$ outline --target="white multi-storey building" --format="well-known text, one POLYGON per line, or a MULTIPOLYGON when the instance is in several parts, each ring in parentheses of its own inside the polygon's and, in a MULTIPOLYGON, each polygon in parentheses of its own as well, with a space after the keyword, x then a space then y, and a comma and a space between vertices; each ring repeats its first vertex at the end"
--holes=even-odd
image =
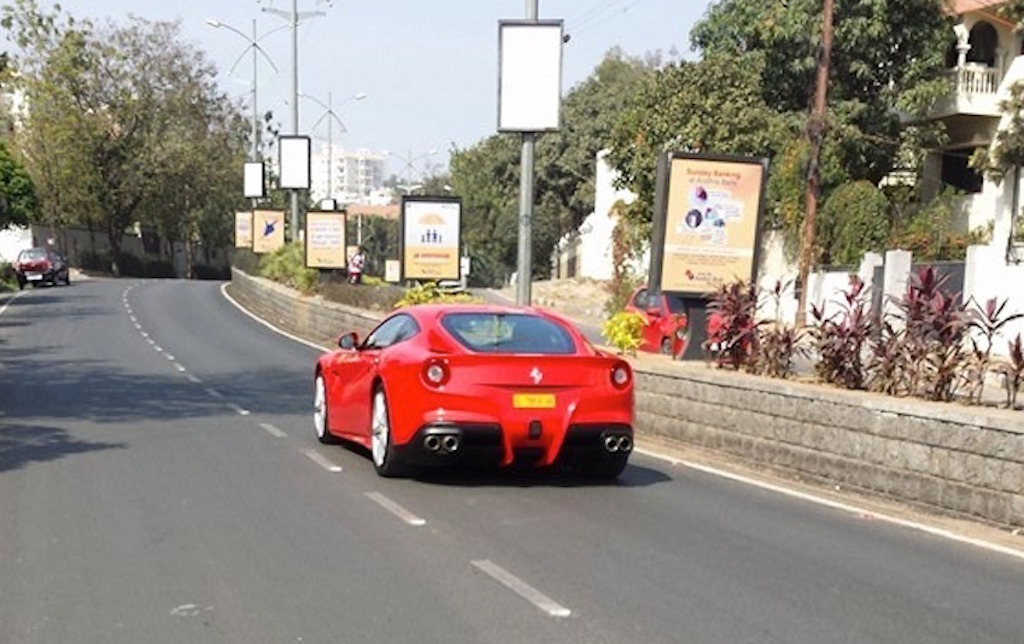
POLYGON ((330 198, 336 199, 340 203, 370 203, 371 196, 382 189, 385 178, 386 154, 365 150, 346 151, 339 146, 334 146, 333 150, 324 144, 311 155, 311 188, 312 196, 315 201, 330 198))

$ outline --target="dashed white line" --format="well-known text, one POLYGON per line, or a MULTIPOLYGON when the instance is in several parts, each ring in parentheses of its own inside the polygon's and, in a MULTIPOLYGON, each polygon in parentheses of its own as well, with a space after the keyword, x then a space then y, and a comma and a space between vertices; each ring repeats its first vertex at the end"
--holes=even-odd
POLYGON ((287 438, 288 436, 286 433, 273 425, 268 423, 261 423, 260 426, 263 429, 268 433, 277 438, 287 438))
POLYGON ((210 388, 206 388, 206 392, 211 396, 218 398, 222 398, 225 396, 218 391, 214 389, 210 388))
POLYGON ((179 363, 175 363, 174 367, 180 372, 184 373, 185 371, 186 373, 186 369, 184 366, 179 363))
POLYGON ((156 345, 155 341, 151 338, 146 337, 148 338, 146 338, 147 341, 150 345, 155 347, 156 345))
POLYGON ((534 605, 552 617, 567 617, 571 615, 571 611, 556 602, 517 577, 496 564, 488 560, 476 560, 471 562, 474 566, 534 605))
POLYGON ((165 354, 166 359, 169 361, 174 361, 175 359, 175 357, 173 355, 169 354, 165 354))
POLYGON ((192 382, 198 384, 202 382, 201 379, 191 374, 186 374, 186 378, 192 382))
POLYGON ((304 453, 310 459, 323 468, 331 472, 342 472, 342 467, 335 464, 314 450, 305 450, 304 453))
POLYGON ((149 339, 149 335, 147 332, 143 331, 141 333, 141 337, 149 339))
POLYGON ((142 326, 138 322, 134 322, 134 326, 136 329, 141 331, 142 330, 142 326))
POLYGON ((238 405, 233 403, 229 403, 228 406, 230 408, 240 415, 245 416, 250 415, 250 411, 241 407, 238 405))
POLYGON ((0 316, 5 312, 12 302, 16 300, 25 295, 26 291, 21 291, 8 299, 3 305, 0 309, 0 316))
POLYGON ((415 515, 394 501, 379 492, 367 492, 366 496, 408 524, 414 526, 422 526, 426 524, 426 520, 415 515))
POLYGON ((129 318, 133 323, 137 323, 138 322, 137 318, 133 315, 130 315, 129 318))

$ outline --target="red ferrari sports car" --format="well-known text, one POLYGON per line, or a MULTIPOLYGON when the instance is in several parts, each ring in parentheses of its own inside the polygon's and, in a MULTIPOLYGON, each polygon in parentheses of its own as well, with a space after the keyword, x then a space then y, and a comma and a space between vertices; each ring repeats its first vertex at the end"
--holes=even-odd
POLYGON ((413 467, 483 461, 505 466, 517 463, 539 466, 562 464, 594 477, 615 478, 623 471, 632 450, 634 402, 632 369, 626 361, 594 348, 571 323, 556 315, 539 309, 460 304, 411 306, 394 311, 361 342, 354 332, 340 337, 339 348, 323 355, 317 361, 314 385, 314 426, 320 442, 350 441, 369 448, 376 471, 383 476, 399 476, 413 467))

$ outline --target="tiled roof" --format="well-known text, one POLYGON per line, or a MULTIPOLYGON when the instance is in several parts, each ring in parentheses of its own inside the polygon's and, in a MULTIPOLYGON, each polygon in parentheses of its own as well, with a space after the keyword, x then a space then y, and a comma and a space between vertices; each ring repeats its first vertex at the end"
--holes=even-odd
POLYGON ((953 12, 957 14, 962 14, 969 11, 983 9, 997 5, 1003 4, 1006 0, 953 0, 952 5, 953 12))

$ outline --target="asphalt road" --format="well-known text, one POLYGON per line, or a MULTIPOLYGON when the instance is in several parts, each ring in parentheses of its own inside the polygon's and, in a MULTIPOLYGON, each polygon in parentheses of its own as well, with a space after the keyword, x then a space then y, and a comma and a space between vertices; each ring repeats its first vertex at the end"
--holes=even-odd
POLYGON ((7 644, 378 642, 441 643, 890 643, 1011 644, 1024 641, 1024 561, 815 505, 647 457, 635 457, 618 485, 594 485, 567 478, 519 475, 458 475, 419 480, 380 480, 364 453, 316 443, 310 422, 311 374, 316 351, 277 335, 233 309, 215 283, 99 280, 30 291, 0 306, 0 416, 0 642, 7 644))

